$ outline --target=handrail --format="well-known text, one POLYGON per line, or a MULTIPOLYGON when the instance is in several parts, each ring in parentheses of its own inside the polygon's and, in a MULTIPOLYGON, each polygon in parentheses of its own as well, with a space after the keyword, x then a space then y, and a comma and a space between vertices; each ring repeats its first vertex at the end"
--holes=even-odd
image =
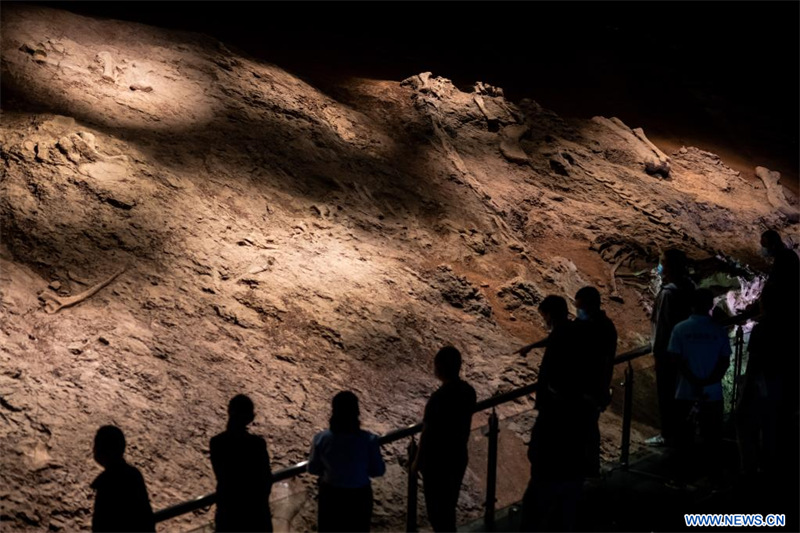
POLYGON ((737 315, 729 316, 723 319, 718 322, 719 325, 726 328, 744 324, 749 320, 757 320, 760 316, 760 311, 756 310, 746 310, 741 313, 737 315))
MULTIPOLYGON (((216 500, 216 493, 210 493, 191 500, 186 501, 155 512, 154 516, 156 523, 212 505, 216 500)), ((535 392, 538 386, 538 381, 533 383, 477 402, 473 414, 517 399, 535 392)), ((379 445, 385 445, 417 434, 422 431, 422 423, 418 423, 406 427, 390 431, 379 438, 379 445)), ((303 461, 289 467, 273 472, 272 477, 273 482, 285 480, 306 472, 307 461, 303 461)), ((628 351, 615 357, 614 365, 625 363, 651 353, 653 347, 649 343, 628 351)), ((756 316, 751 312, 744 312, 740 314, 726 318, 718 323, 724 327, 732 327, 756 316)))
MULTIPOLYGON (((209 506, 216 502, 216 493, 211 493, 158 511, 154 513, 155 521, 159 522, 209 506)), ((476 404, 474 411, 476 413, 528 395, 536 391, 539 383, 534 383, 503 393, 481 401, 476 404)), ((422 432, 422 423, 417 423, 409 426, 391 431, 379 438, 379 445, 385 445, 422 432)), ((307 461, 303 461, 289 467, 273 472, 272 477, 273 482, 289 479, 306 471, 307 461)), ((616 364, 651 353, 649 344, 620 355, 616 357, 614 363, 616 364)))
POLYGON ((615 366, 638 358, 642 356, 646 355, 652 352, 652 347, 649 342, 648 344, 644 345, 615 357, 614 362, 615 366))
POLYGON ((164 521, 211 505, 216 502, 216 493, 210 493, 178 504, 161 510, 154 513, 154 518, 156 522, 164 521))

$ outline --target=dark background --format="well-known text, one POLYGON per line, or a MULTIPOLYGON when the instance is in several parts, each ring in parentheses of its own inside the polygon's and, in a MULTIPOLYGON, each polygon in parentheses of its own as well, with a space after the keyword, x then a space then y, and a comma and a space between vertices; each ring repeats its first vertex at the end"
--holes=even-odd
POLYGON ((258 57, 275 63, 314 83, 350 75, 399 80, 426 70, 449 78, 464 89, 479 80, 503 87, 512 101, 527 96, 563 115, 588 117, 599 114, 620 117, 632 127, 644 126, 646 131, 676 138, 709 139, 756 160, 782 161, 782 171, 797 180, 800 85, 800 2, 212 2, 38 2, 83 14, 135 21, 165 27, 206 33, 258 57))

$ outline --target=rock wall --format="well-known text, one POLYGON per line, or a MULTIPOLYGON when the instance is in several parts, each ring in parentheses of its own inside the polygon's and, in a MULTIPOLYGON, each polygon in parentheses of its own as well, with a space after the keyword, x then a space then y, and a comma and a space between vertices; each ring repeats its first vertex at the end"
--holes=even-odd
MULTIPOLYGON (((252 397, 258 411, 254 431, 266 435, 276 468, 304 460, 312 434, 326 426, 330 398, 340 389, 351 389, 361 397, 363 426, 378 433, 419 421, 426 398, 436 387, 430 362, 438 347, 451 342, 466 354, 464 374, 482 398, 535 380, 538 358, 518 361, 512 350, 544 333, 535 305, 548 293, 572 295, 584 283, 599 285, 621 333, 620 350, 636 346, 647 329, 648 281, 616 282, 610 273, 652 268, 660 248, 680 245, 696 260, 718 256, 754 261, 760 230, 770 226, 798 236, 784 205, 776 209, 763 186, 745 180, 716 157, 689 147, 667 156, 648 141, 643 131, 613 119, 573 120, 560 117, 529 100, 508 102, 500 89, 480 83, 467 93, 428 72, 401 82, 349 79, 331 95, 260 59, 241 55, 206 37, 108 20, 97 20, 36 6, 4 6, 2 25, 3 120, 0 129, 0 419, 2 520, 13 529, 72 530, 89 526, 91 510, 90 482, 99 471, 89 453, 96 428, 112 422, 127 433, 129 460, 143 470, 156 509, 214 490, 207 441, 224 427, 227 399, 242 391, 252 397)), ((405 488, 402 443, 386 449, 389 472, 376 486, 376 529, 402 528, 405 488)), ((276 498, 298 493, 282 527, 309 528, 314 521, 311 480, 276 489, 276 498)), ((480 486, 473 482, 461 497, 463 517, 480 514, 480 486)), ((170 522, 170 529, 206 524, 211 515, 202 512, 170 522)), ((502 408, 508 416, 531 408, 528 400, 502 408)), ((617 437, 609 427, 603 449, 617 437)))

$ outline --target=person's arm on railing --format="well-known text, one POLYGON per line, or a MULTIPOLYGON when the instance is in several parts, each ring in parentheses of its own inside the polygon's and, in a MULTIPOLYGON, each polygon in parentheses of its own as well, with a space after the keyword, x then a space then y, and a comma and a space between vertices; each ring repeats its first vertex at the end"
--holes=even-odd
POLYGON ((761 309, 757 306, 753 308, 751 304, 742 312, 737 315, 727 317, 718 322, 721 327, 730 327, 743 324, 749 320, 759 320, 761 316, 761 309))
POLYGON ((424 454, 427 447, 425 443, 429 435, 428 431, 429 429, 429 421, 431 405, 429 400, 426 404, 423 415, 422 430, 421 428, 419 443, 415 457, 410 466, 412 473, 418 473, 425 465, 424 460, 425 462, 424 454))
POLYGON ((518 354, 522 356, 522 357, 526 357, 529 352, 533 349, 537 348, 546 347, 548 343, 549 337, 540 340, 534 343, 524 346, 512 353, 514 354, 518 354))
POLYGON ((271 489, 273 482, 272 477, 272 473, 270 457, 268 449, 265 440, 261 440, 264 444, 264 448, 260 455, 261 463, 259 467, 264 477, 263 478, 267 491, 271 493, 271 489))
POLYGON ((386 466, 381 454, 379 440, 377 435, 370 435, 370 444, 368 470, 368 477, 378 477, 383 476, 386 470, 386 466))
POLYGON ((324 471, 324 466, 321 460, 319 452, 317 448, 319 444, 320 433, 313 438, 307 466, 307 470, 311 475, 321 476, 324 471))
MULTIPOLYGON (((419 444, 414 459, 410 465, 410 469, 412 473, 418 473, 423 463, 423 439, 421 435, 419 444)), ((422 434, 424 435, 425 429, 423 424, 422 434)))

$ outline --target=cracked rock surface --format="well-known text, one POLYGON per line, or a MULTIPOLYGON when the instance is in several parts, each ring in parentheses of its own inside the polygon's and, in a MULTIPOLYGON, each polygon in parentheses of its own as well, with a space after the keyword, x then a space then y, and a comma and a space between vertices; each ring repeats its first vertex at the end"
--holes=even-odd
MULTIPOLYGON (((238 392, 252 396, 258 414, 252 431, 266 436, 276 469, 305 459, 312 435, 327 425, 330 398, 340 389, 352 389, 362 400, 362 426, 379 433, 417 422, 436 383, 431 371, 432 355, 448 342, 465 353, 464 375, 483 398, 533 381, 541 353, 522 361, 511 352, 546 333, 535 307, 547 293, 573 295, 584 283, 597 285, 620 332, 620 351, 638 346, 648 331, 646 308, 653 296, 646 285, 617 281, 619 300, 611 301, 610 271, 623 256, 630 271, 653 268, 660 248, 680 245, 697 262, 724 255, 764 268, 757 258, 758 235, 770 226, 798 240, 796 196, 780 191, 778 178, 764 170, 765 183, 747 180, 714 155, 689 146, 667 155, 649 141, 644 132, 613 118, 565 119, 529 100, 508 101, 501 90, 478 82, 470 93, 429 72, 398 81, 351 79, 326 93, 267 62, 237 54, 208 37, 110 20, 98 20, 36 6, 4 6, 2 22, 3 117, 0 134, 0 496, 3 522, 13 530, 75 530, 89 527, 92 501, 89 484, 100 471, 90 458, 94 433, 100 425, 115 423, 127 433, 129 460, 143 471, 155 510, 214 490, 208 439, 224 428, 227 401, 238 392), (45 302, 79 296, 124 269, 120 275, 78 304, 48 313, 45 302)), ((402 529, 405 518, 404 441, 385 449, 388 473, 376 482, 375 530, 402 529)), ((299 530, 315 528, 314 480, 303 477, 275 488, 276 528, 299 530)), ((481 515, 483 470, 470 468, 459 508, 463 519, 481 515)), ((604 453, 613 456, 620 416, 612 409, 603 419, 604 453)), ((214 516, 206 511, 169 521, 169 530, 200 527, 214 516)), ((504 417, 530 410, 530 399, 502 407, 504 417)))

